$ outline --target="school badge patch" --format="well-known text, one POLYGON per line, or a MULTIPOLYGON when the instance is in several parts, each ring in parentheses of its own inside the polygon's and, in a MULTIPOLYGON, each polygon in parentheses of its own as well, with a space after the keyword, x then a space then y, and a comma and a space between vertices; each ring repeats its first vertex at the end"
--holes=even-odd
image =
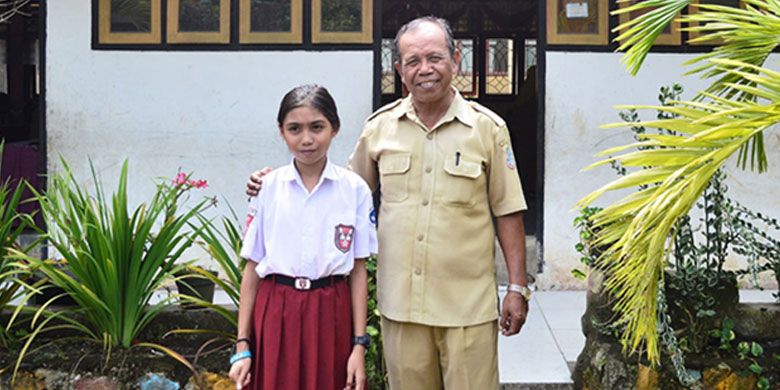
POLYGON ((336 248, 343 253, 346 253, 350 250, 353 238, 354 230, 354 226, 340 224, 335 227, 335 232, 334 239, 336 248))
POLYGON ((515 169, 516 167, 515 158, 512 150, 511 145, 507 144, 504 146, 506 157, 506 164, 509 169, 515 169))

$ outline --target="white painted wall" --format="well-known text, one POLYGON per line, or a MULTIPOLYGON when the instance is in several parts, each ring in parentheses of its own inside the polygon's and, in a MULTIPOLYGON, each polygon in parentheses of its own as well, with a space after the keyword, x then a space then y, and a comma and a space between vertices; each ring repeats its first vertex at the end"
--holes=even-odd
MULTIPOLYGON (((149 198, 154 188, 154 178, 173 177, 179 168, 209 181, 210 189, 194 194, 224 197, 243 215, 246 202, 243 192, 244 184, 251 171, 267 165, 276 166, 289 163, 290 157, 276 127, 276 115, 281 97, 294 85, 316 82, 327 87, 336 100, 342 122, 341 132, 331 146, 331 159, 340 164, 345 164, 365 120, 372 110, 373 54, 369 51, 337 51, 317 52, 295 51, 216 51, 95 51, 91 49, 91 22, 89 2, 82 0, 57 0, 47 5, 47 122, 49 173, 59 170, 59 155, 63 156, 75 170, 79 179, 89 179, 88 157, 92 159, 109 188, 115 188, 115 178, 124 159, 130 159, 131 202, 137 203, 149 198)), ((227 213, 227 209, 222 207, 216 212, 227 213)))
MULTIPOLYGON (((578 237, 571 220, 578 214, 574 209, 577 201, 590 192, 616 178, 613 170, 607 166, 586 172, 579 171, 596 160, 596 153, 609 147, 624 144, 632 139, 629 129, 607 130, 599 129, 600 125, 621 121, 614 106, 618 104, 656 104, 660 86, 678 82, 686 88, 683 98, 692 98, 696 91, 707 86, 707 82, 694 77, 682 77, 685 70, 680 64, 695 56, 688 54, 650 54, 637 77, 630 76, 621 63, 619 54, 603 53, 548 52, 546 56, 545 160, 544 217, 544 272, 538 276, 538 286, 547 289, 582 288, 583 284, 570 277, 570 270, 578 265, 578 256, 574 248, 578 237)), ((761 175, 739 171, 733 162, 728 165, 730 196, 749 207, 775 217, 780 217, 780 180, 780 133, 776 127, 765 134, 765 145, 770 165, 769 172, 761 175)), ((655 111, 643 113, 643 119, 655 118, 655 111)), ((773 56, 766 64, 776 64, 779 57, 773 56)), ((603 199, 597 204, 604 205, 612 197, 603 199)), ((742 264, 740 260, 734 258, 731 265, 742 264)), ((770 286, 769 275, 765 274, 765 284, 770 286)))

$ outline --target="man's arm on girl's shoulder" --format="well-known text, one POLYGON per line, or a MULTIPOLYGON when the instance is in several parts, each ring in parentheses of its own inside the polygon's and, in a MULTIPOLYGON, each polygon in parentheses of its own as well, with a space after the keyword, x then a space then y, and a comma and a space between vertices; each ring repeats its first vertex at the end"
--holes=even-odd
POLYGON ((271 172, 273 168, 267 166, 262 169, 254 172, 251 174, 247 183, 245 193, 250 197, 257 196, 262 188, 262 178, 271 172))

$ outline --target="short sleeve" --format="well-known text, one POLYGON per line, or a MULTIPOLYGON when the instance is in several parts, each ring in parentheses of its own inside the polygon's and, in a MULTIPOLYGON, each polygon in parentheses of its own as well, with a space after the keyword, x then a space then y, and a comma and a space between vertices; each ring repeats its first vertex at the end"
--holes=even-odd
POLYGON ((265 256, 265 247, 264 232, 262 220, 263 209, 262 206, 262 196, 257 196, 251 200, 247 211, 243 242, 240 254, 241 257, 255 262, 260 262, 265 256))
POLYGON ((506 126, 499 126, 493 134, 492 150, 489 177, 489 201, 492 212, 495 216, 501 216, 528 209, 526 203, 523 193, 522 187, 517 170, 517 166, 510 139, 508 130, 506 126))
POLYGON ((348 168, 360 176, 368 185, 371 191, 375 191, 378 186, 378 170, 377 163, 371 155, 370 137, 371 131, 368 124, 359 138, 353 151, 349 159, 348 168))
POLYGON ((370 190, 366 184, 361 182, 358 191, 359 191, 356 224, 356 237, 354 247, 354 258, 366 258, 373 254, 377 254, 377 239, 375 221, 376 223, 376 215, 373 205, 373 201, 370 190))

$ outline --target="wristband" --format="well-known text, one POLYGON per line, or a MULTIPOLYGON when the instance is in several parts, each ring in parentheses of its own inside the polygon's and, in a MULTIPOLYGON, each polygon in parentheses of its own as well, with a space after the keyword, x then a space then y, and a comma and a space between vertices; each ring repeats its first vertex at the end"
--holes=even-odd
POLYGON ((242 342, 244 342, 250 345, 251 345, 251 343, 250 339, 246 338, 239 338, 233 343, 236 345, 237 345, 242 342))
POLYGON ((253 354, 249 351, 243 351, 237 353, 230 357, 230 363, 231 365, 241 360, 246 359, 251 359, 252 355, 253 354))

